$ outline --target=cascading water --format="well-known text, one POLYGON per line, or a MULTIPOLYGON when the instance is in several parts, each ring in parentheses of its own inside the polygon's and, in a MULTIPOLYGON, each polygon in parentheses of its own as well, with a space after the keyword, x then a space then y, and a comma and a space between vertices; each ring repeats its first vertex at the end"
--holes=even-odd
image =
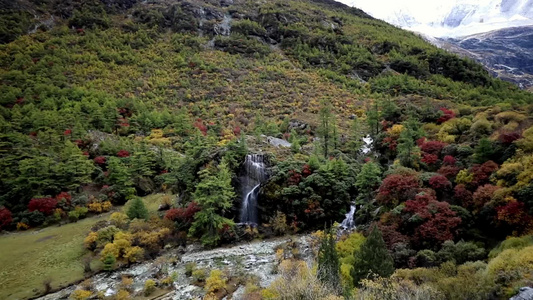
MULTIPOLYGON (((345 231, 355 229, 356 226, 355 221, 356 206, 354 202, 350 207, 350 211, 345 215, 345 219, 344 219, 339 227, 342 231, 345 231)), ((363 140, 364 144, 361 149, 362 154, 366 155, 370 153, 372 150, 372 145, 373 141, 372 137, 369 136, 371 135, 367 135, 363 140)))
POLYGON ((264 155, 260 154, 252 154, 246 156, 244 164, 245 171, 246 173, 242 180, 242 191, 243 199, 241 208, 240 223, 247 224, 257 224, 258 220, 257 213, 257 202, 261 184, 268 179, 268 173, 264 155))
POLYGON ((354 204, 352 204, 350 208, 350 211, 345 215, 345 219, 342 222, 340 226, 340 229, 345 230, 350 230, 355 228, 355 218, 354 220, 356 209, 356 205, 354 204))

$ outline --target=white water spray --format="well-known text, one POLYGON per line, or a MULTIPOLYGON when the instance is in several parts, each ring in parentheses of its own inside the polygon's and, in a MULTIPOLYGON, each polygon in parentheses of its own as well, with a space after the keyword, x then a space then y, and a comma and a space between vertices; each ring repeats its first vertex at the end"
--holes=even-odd
POLYGON ((257 202, 261 184, 266 181, 268 177, 266 164, 264 155, 258 154, 249 155, 247 154, 244 165, 246 173, 245 177, 243 179, 242 189, 243 193, 243 200, 241 208, 240 223, 247 224, 257 224, 258 220, 257 211, 257 202))

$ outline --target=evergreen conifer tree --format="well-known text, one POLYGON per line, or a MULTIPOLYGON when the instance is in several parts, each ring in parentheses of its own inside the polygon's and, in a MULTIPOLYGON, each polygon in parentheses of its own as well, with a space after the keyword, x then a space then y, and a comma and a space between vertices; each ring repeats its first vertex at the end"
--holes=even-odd
POLYGON ((380 122, 380 115, 379 108, 377 102, 371 107, 367 109, 366 113, 367 117, 367 123, 370 130, 371 137, 372 136, 375 140, 375 137, 379 134, 380 122))
POLYGON ((141 198, 137 197, 132 200, 130 205, 126 213, 130 219, 136 219, 134 218, 141 219, 147 219, 148 217, 148 211, 143 202, 141 198))
POLYGON ((135 190, 133 187, 132 175, 130 169, 124 164, 120 158, 116 157, 110 157, 108 160, 108 172, 107 182, 113 186, 113 190, 118 193, 118 200, 122 200, 131 198, 135 194, 135 190))
POLYGON ((217 244, 220 239, 220 230, 227 226, 231 227, 234 223, 223 216, 227 210, 231 208, 233 199, 235 194, 231 185, 231 174, 225 160, 219 165, 218 174, 214 175, 208 168, 199 172, 201 180, 196 187, 194 195, 194 200, 200 205, 201 209, 195 216, 195 219, 190 229, 189 234, 193 236, 200 236, 203 244, 209 246, 213 246, 217 244))
POLYGON ((354 285, 358 286, 360 281, 374 274, 383 277, 388 277, 393 274, 394 271, 393 260, 387 249, 380 230, 375 225, 370 234, 361 246, 360 250, 355 252, 354 255, 355 260, 351 274, 354 281, 354 285))
POLYGON ((320 141, 322 148, 325 159, 330 154, 331 148, 336 149, 338 144, 338 138, 337 133, 336 122, 331 103, 327 101, 323 101, 322 106, 319 113, 320 123, 318 129, 318 133, 321 140, 320 141))
POLYGON ((417 129, 413 129, 415 122, 405 122, 404 129, 401 133, 398 142, 398 158, 403 166, 411 168, 418 168, 419 161, 420 155, 420 151, 419 147, 415 144, 415 140, 421 137, 421 132, 417 129))
POLYGON ((103 270, 106 271, 111 271, 114 269, 116 261, 115 257, 110 253, 108 253, 105 257, 103 261, 103 270))
POLYGON ((371 161, 363 165, 359 174, 357 175, 355 185, 357 188, 359 193, 357 199, 360 200, 369 200, 371 194, 379 185, 381 181, 381 171, 379 165, 376 163, 371 161))
POLYGON ((347 149, 347 152, 350 153, 353 158, 357 158, 360 152, 363 145, 360 122, 358 118, 355 118, 351 126, 350 130, 349 139, 346 145, 347 149))
POLYGON ((491 159, 495 152, 494 147, 492 143, 489 139, 485 138, 482 138, 474 150, 474 162, 481 164, 491 159))
POLYGON ((336 249, 336 245, 335 238, 330 229, 322 239, 321 245, 319 250, 318 259, 318 275, 319 280, 326 284, 335 289, 339 289, 340 277, 339 272, 340 268, 340 264, 338 255, 336 249))

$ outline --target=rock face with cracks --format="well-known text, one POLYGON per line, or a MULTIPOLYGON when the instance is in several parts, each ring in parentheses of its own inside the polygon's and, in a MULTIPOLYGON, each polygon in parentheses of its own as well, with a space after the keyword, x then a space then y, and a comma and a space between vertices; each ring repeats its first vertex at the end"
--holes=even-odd
MULTIPOLYGON (((154 261, 145 262, 109 273, 100 273, 90 278, 95 292, 100 292, 110 297, 119 291, 123 275, 133 279, 132 289, 134 294, 142 293, 146 280, 158 277, 163 278, 177 273, 176 280, 165 295, 157 298, 163 300, 170 300, 201 299, 205 293, 202 288, 193 284, 193 278, 186 275, 185 268, 188 263, 195 263, 197 268, 212 269, 219 269, 227 271, 231 274, 237 274, 243 271, 258 278, 261 287, 267 287, 278 277, 273 271, 278 262, 276 258, 276 249, 289 242, 296 242, 301 258, 310 263, 313 257, 311 249, 309 236, 300 236, 293 239, 288 237, 270 240, 245 243, 225 248, 220 248, 209 250, 202 250, 196 245, 188 246, 185 253, 180 257, 175 249, 154 261), (175 261, 173 264, 167 261, 175 261)), ((81 289, 81 285, 73 285, 56 292, 36 299, 39 300, 46 300, 67 299, 77 289, 81 289)), ((237 287, 231 299, 242 299, 244 292, 244 287, 237 287)))

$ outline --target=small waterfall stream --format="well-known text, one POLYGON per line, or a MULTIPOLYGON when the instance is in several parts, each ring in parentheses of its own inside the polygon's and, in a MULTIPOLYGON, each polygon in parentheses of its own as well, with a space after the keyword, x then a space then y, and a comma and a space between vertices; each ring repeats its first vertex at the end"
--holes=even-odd
POLYGON ((344 219, 339 227, 342 230, 350 230, 355 228, 356 227, 355 222, 355 218, 354 220, 356 209, 356 205, 354 204, 352 204, 350 208, 350 211, 345 215, 345 219, 344 219))
MULTIPOLYGON (((345 219, 344 219, 339 227, 340 231, 348 231, 356 228, 355 219, 355 215, 357 208, 355 203, 352 203, 350 207, 350 211, 345 215, 345 219)), ((361 148, 361 153, 365 155, 369 154, 372 150, 372 146, 373 140, 371 136, 367 135, 363 140, 364 144, 361 148)))
POLYGON ((246 156, 245 163, 244 161, 245 175, 242 181, 242 201, 240 217, 240 223, 247 224, 257 224, 258 220, 257 211, 257 202, 261 184, 267 180, 268 178, 267 166, 265 162, 265 156, 261 154, 251 154, 246 156))

